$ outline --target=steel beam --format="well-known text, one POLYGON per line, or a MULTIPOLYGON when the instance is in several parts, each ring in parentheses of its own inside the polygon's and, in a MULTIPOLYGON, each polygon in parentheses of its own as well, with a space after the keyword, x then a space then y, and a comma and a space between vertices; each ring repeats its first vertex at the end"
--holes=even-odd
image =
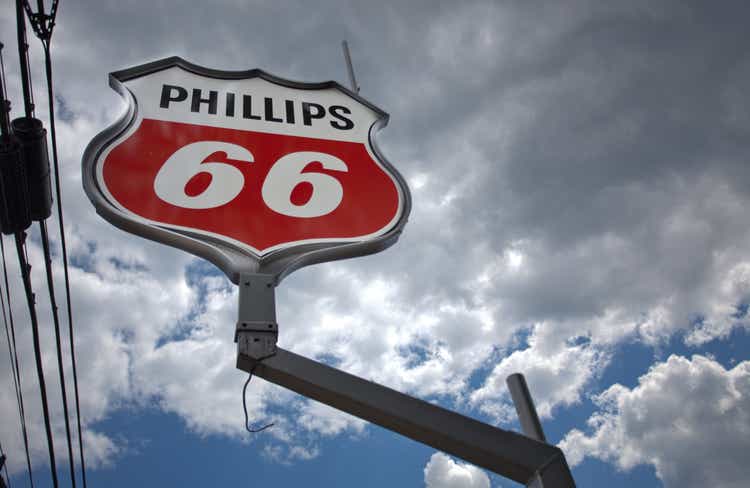
POLYGON ((562 452, 559 448, 510 431, 503 430, 333 368, 277 347, 276 355, 259 361, 243 354, 238 354, 237 367, 290 390, 368 421, 497 473, 520 483, 547 488, 569 488, 575 485, 562 452))
POLYGON ((519 373, 515 373, 506 378, 506 383, 508 387, 516 410, 518 415, 522 431, 527 436, 546 443, 546 438, 527 384, 523 375, 519 373))

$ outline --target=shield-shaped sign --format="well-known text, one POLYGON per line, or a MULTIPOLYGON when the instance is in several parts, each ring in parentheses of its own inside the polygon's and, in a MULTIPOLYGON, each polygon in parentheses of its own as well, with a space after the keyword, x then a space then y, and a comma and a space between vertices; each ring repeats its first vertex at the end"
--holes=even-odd
POLYGON ((269 273, 280 278, 306 264, 378 252, 394 243, 405 225, 410 209, 410 195, 405 181, 378 151, 373 135, 388 122, 387 114, 336 82, 304 83, 281 79, 259 70, 232 72, 207 69, 173 57, 110 74, 110 85, 125 98, 129 107, 121 119, 90 142, 83 159, 83 186, 98 212, 111 223, 127 231, 180 248, 210 260, 237 282, 240 273, 269 273))

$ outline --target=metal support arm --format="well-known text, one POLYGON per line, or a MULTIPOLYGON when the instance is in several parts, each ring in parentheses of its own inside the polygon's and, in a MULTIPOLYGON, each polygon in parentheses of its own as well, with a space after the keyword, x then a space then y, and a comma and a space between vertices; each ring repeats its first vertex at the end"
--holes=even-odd
POLYGON ((506 383, 508 387, 515 407, 518 415, 522 431, 528 437, 544 442, 546 442, 546 438, 540 421, 538 416, 527 384, 523 375, 519 373, 515 373, 506 378, 506 383))
POLYGON ((235 341, 238 345, 238 353, 257 359, 262 359, 276 354, 276 345, 278 334, 278 325, 276 320, 275 303, 275 279, 272 275, 260 274, 242 274, 239 279, 239 310, 235 333, 235 341))
POLYGON ((261 361, 239 352, 236 367, 247 372, 254 370, 254 374, 300 394, 381 426, 529 486, 549 488, 571 488, 575 485, 563 453, 559 448, 510 431, 503 430, 319 363, 277 347, 276 354, 261 361))

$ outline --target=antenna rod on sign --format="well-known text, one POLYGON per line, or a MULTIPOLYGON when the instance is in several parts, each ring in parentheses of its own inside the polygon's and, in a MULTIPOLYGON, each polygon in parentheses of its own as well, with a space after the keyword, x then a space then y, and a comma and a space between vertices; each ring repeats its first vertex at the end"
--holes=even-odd
POLYGON ((357 84, 351 59, 351 57, 347 41, 342 41, 342 46, 350 82, 352 91, 358 94, 361 88, 357 84))

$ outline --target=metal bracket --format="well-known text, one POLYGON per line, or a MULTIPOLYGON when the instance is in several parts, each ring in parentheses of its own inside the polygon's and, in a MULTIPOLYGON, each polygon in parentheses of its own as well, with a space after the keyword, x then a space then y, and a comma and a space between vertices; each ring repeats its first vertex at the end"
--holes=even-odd
POLYGON ((239 283, 239 310, 235 333, 235 341, 238 345, 238 353, 254 359, 259 360, 275 355, 277 350, 278 327, 275 310, 275 292, 276 280, 274 275, 241 273, 239 283))
POLYGON ((532 488, 575 488, 575 484, 562 451, 557 447, 531 438, 516 432, 503 430, 419 399, 415 398, 298 355, 279 347, 275 355, 262 361, 253 359, 241 354, 237 358, 237 368, 315 400, 472 463, 532 488))

